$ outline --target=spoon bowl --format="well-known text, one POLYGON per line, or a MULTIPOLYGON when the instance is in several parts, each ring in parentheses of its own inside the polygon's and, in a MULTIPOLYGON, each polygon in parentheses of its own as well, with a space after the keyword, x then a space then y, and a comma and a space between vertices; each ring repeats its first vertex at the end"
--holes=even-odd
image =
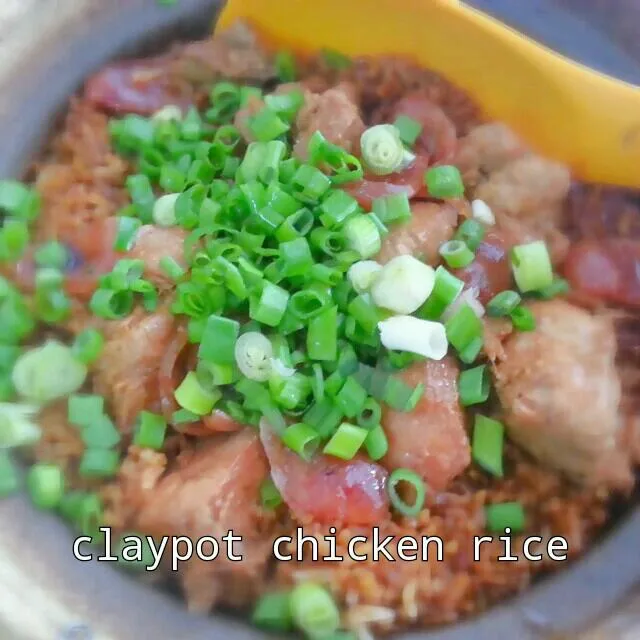
POLYGON ((393 54, 409 57, 439 73, 465 90, 481 106, 487 118, 504 122, 512 127, 538 152, 568 165, 576 177, 585 181, 640 188, 640 88, 591 69, 556 53, 486 14, 454 0, 404 0, 401 4, 394 0, 324 0, 316 3, 299 0, 269 0, 269 11, 265 13, 263 0, 228 0, 217 26, 222 29, 239 19, 248 21, 275 46, 302 52, 328 48, 349 56, 393 54))

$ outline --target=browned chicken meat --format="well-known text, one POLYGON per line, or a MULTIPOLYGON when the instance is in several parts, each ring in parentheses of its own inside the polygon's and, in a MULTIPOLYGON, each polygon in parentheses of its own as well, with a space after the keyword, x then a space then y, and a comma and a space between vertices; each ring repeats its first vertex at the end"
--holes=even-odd
POLYGON ((559 300, 531 304, 538 325, 533 332, 513 332, 505 342, 502 356, 495 366, 496 385, 509 436, 541 462, 564 472, 574 480, 591 485, 603 484, 616 485, 624 484, 630 480, 629 466, 625 456, 619 451, 618 444, 622 422, 619 412, 621 385, 615 365, 616 341, 612 324, 607 318, 592 315, 587 311, 559 300))
POLYGON ((269 556, 270 548, 269 540, 261 535, 259 498, 261 485, 268 475, 268 464, 257 433, 249 428, 237 433, 208 440, 199 449, 161 479, 140 510, 137 520, 138 528, 154 536, 187 536, 195 543, 200 537, 214 536, 221 544, 221 553, 215 561, 205 561, 195 558, 185 564, 182 576, 187 599, 192 610, 206 611, 223 596, 226 576, 242 575, 248 579, 257 573, 269 556), (243 557, 241 562, 228 561, 221 539, 230 530, 243 540, 233 544, 233 555, 243 557))
POLYGON ((166 310, 161 310, 151 315, 137 308, 130 316, 122 320, 104 322, 105 343, 101 358, 97 362, 94 381, 96 392, 108 399, 118 426, 124 433, 130 431, 139 412, 144 409, 155 408, 158 398, 158 373, 161 361, 175 329, 175 317, 166 310))
POLYGON ((216 37, 186 45, 175 63, 177 74, 197 82, 209 82, 222 77, 231 79, 265 81, 275 76, 275 70, 272 61, 259 46, 255 33, 242 23, 236 23, 233 27, 219 33, 216 37))
POLYGON ((144 225, 139 229, 134 245, 127 254, 129 258, 143 260, 145 267, 145 277, 162 290, 173 287, 175 284, 160 267, 160 262, 163 257, 170 257, 183 267, 185 267, 184 244, 187 234, 184 230, 178 227, 167 228, 154 225, 144 225))
POLYGON ((470 463, 470 448, 465 426, 464 414, 460 406, 457 385, 459 369, 453 358, 447 357, 441 361, 428 360, 413 365, 400 375, 406 383, 413 386, 423 383, 425 388, 423 397, 411 413, 386 410, 383 415, 383 425, 389 441, 389 450, 382 462, 391 470, 398 468, 408 468, 421 475, 429 487, 437 491, 444 490, 451 480, 463 472, 470 463))
POLYGON ((316 131, 320 131, 327 140, 342 147, 348 151, 354 151, 359 144, 359 139, 365 128, 361 117, 360 110, 348 85, 339 85, 319 94, 307 93, 305 104, 298 114, 296 122, 297 138, 294 148, 294 154, 301 159, 306 159, 308 142, 311 137, 316 131))
POLYGON ((414 202, 412 206, 412 217, 408 222, 393 226, 383 241, 381 250, 375 259, 383 265, 395 256, 408 254, 422 257, 427 263, 434 265, 440 262, 439 249, 441 245, 451 239, 455 232, 458 221, 458 209, 453 202, 438 203, 434 202, 414 202))

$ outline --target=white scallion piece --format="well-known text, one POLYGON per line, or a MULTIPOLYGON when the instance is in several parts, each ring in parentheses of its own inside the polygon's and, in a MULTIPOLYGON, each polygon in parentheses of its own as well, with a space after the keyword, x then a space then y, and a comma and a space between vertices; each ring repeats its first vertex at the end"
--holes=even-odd
POLYGON ((272 367, 272 371, 281 377, 284 378, 290 377, 295 374, 296 370, 293 368, 286 366, 281 360, 276 358, 272 358, 271 363, 272 367))
POLYGON ((371 288, 371 294, 376 305, 399 314, 410 314, 416 311, 427 299, 432 293, 435 283, 435 270, 431 267, 410 255, 400 255, 389 261, 378 274, 371 288))
POLYGON ((471 206, 473 219, 487 226, 493 226, 495 223, 495 217, 491 208, 482 200, 477 199, 472 201, 471 206))
POLYGON ((164 195, 157 199, 154 204, 152 213, 154 222, 157 225, 164 227, 170 227, 176 225, 175 204, 180 195, 181 194, 175 193, 164 195))
POLYGON ((12 382, 19 396, 29 402, 38 405, 47 403, 75 392, 83 385, 87 376, 87 367, 74 357, 71 348, 55 340, 49 340, 43 345, 29 350, 22 354, 16 362, 12 371, 12 382))
POLYGON ((262 382, 268 380, 271 374, 273 365, 273 348, 271 343, 267 337, 258 332, 248 332, 241 335, 236 342, 235 349, 235 357, 238 368, 243 375, 250 379, 262 382))
POLYGON ((358 294, 367 293, 375 281, 378 275, 382 270, 382 265, 372 260, 365 260, 354 263, 347 272, 347 277, 358 294))
POLYGON ((35 444, 40 438, 41 434, 41 430, 39 426, 34 420, 39 408, 29 405, 10 403, 0 403, 0 449, 18 447, 35 444))
POLYGON ((389 318, 378 323, 381 341, 387 349, 415 353, 434 360, 441 360, 446 355, 448 348, 448 342, 445 327, 442 323, 425 320, 406 315, 402 315, 389 318))
POLYGON ((151 120, 155 123, 167 122, 176 121, 181 121, 183 117, 182 109, 176 105, 166 105, 152 115, 151 120))

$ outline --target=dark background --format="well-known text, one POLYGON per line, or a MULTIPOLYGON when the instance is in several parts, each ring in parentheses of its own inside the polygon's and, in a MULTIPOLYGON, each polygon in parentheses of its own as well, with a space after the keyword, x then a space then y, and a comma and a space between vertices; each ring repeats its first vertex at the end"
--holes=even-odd
POLYGON ((640 0, 464 0, 468 4, 493 15, 550 47, 599 70, 636 84, 640 84, 640 0))

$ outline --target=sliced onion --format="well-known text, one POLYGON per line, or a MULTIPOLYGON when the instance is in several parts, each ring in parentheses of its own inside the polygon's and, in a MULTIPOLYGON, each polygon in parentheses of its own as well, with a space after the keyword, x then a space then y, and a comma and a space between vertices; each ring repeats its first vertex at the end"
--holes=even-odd
POLYGON ((474 312, 479 318, 483 318, 485 314, 485 309, 481 302, 478 300, 479 292, 476 287, 469 287, 462 292, 445 310, 442 315, 442 319, 445 323, 449 319, 465 304, 469 305, 474 312))
POLYGON ((257 332, 247 332, 239 337, 235 346, 235 357, 238 368, 243 375, 250 379, 262 382, 267 380, 272 372, 273 348, 271 343, 268 338, 261 333, 257 332))
POLYGON ((425 320, 406 315, 398 315, 378 323, 382 343, 387 349, 415 353, 434 360, 441 360, 446 355, 448 348, 448 342, 445 327, 442 323, 425 320))

